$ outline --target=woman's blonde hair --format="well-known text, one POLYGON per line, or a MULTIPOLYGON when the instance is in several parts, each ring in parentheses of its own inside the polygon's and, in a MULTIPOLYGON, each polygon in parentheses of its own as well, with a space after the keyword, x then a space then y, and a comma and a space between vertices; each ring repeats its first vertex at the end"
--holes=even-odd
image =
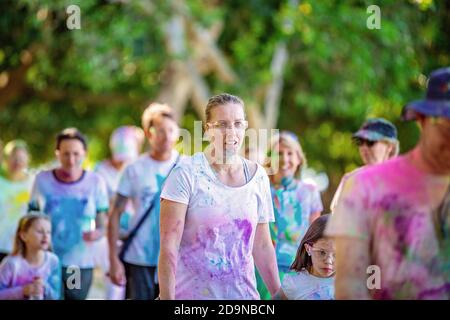
POLYGON ((25 151, 28 155, 29 153, 29 151, 27 143, 25 141, 18 139, 10 141, 6 144, 3 150, 3 153, 6 159, 10 158, 13 153, 17 150, 21 149, 25 151))
MULTIPOLYGON (((22 238, 21 239, 21 234, 28 231, 36 221, 41 220, 45 220, 50 222, 50 219, 45 215, 39 213, 35 214, 29 214, 22 217, 19 221, 15 236, 13 250, 11 255, 20 255, 24 257, 26 254, 26 245, 22 238)), ((51 247, 48 248, 51 250, 51 247)))
POLYGON ((300 160, 300 164, 297 169, 295 173, 295 178, 300 178, 302 168, 307 167, 307 160, 304 152, 299 141, 297 136, 293 133, 288 131, 281 131, 280 133, 272 138, 270 145, 269 156, 266 160, 266 163, 269 169, 272 162, 272 158, 273 154, 278 146, 282 144, 294 150, 297 154, 300 160))
POLYGON ((398 155, 400 151, 400 145, 398 140, 389 140, 388 143, 390 143, 393 147, 389 155, 389 159, 394 157, 398 156, 398 155))

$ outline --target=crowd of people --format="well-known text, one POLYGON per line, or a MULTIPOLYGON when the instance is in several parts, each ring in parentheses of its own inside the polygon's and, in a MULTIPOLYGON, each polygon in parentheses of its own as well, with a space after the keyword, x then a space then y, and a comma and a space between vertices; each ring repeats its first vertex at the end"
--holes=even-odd
POLYGON ((189 156, 176 152, 175 145, 179 138, 179 128, 172 109, 167 104, 153 103, 142 114, 142 128, 129 125, 114 129, 109 142, 111 157, 98 163, 92 171, 82 166, 89 150, 87 138, 77 128, 65 128, 55 138, 55 165, 34 175, 28 170, 30 155, 26 142, 19 140, 8 142, 3 148, 0 180, 0 299, 50 299, 85 300, 92 287, 95 268, 102 270, 106 299, 152 300, 157 299, 224 299, 231 300, 250 299, 327 300, 336 299, 450 299, 450 68, 441 68, 430 75, 425 99, 407 104, 401 116, 405 120, 415 120, 420 128, 420 138, 416 146, 406 154, 399 155, 400 145, 396 127, 384 118, 369 119, 351 136, 364 165, 344 175, 335 194, 329 211, 324 209, 318 187, 302 180, 301 173, 308 163, 299 139, 294 133, 283 130, 271 140, 267 161, 252 161, 241 152, 248 124, 243 99, 227 93, 212 96, 206 104, 204 129, 209 145, 202 151, 189 156), (368 285, 368 270, 380 270, 374 285, 368 285), (148 151, 142 151, 148 141, 148 151))

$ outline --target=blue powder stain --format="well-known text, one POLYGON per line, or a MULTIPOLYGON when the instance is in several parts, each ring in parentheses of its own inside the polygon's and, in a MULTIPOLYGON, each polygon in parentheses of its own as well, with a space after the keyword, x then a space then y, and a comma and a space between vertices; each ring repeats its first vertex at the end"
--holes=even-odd
POLYGON ((52 237, 53 247, 57 255, 60 256, 70 251, 73 247, 82 242, 82 228, 84 213, 88 202, 86 198, 81 199, 73 198, 53 198, 48 201, 44 211, 51 216, 52 228, 52 237))

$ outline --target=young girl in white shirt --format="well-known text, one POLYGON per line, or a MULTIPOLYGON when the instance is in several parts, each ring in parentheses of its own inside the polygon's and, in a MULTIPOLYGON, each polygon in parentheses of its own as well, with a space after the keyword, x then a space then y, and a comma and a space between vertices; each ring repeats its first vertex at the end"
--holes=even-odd
POLYGON ((293 270, 284 277, 280 290, 274 295, 274 299, 291 300, 334 300, 335 250, 334 242, 330 239, 324 236, 324 231, 330 214, 326 214, 316 219, 310 226, 299 246, 295 260, 289 269, 293 270))
POLYGON ((21 218, 16 234, 13 252, 3 260, 0 266, 0 300, 28 300, 59 299, 61 291, 61 268, 58 257, 51 252, 51 224, 47 216, 39 214, 30 214, 21 218))

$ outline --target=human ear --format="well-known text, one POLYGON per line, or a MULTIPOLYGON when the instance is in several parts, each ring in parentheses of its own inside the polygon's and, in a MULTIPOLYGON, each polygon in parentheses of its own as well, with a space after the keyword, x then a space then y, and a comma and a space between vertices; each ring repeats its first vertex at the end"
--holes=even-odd
POLYGON ((422 132, 426 124, 427 118, 424 116, 420 114, 418 115, 417 116, 416 123, 417 123, 420 130, 422 132))
POLYGON ((309 257, 310 255, 311 257, 310 246, 310 245, 306 243, 304 245, 307 253, 309 257))
POLYGON ((145 133, 145 137, 148 139, 151 139, 152 135, 151 131, 151 127, 150 127, 146 129, 144 133, 145 133))
POLYGON ((23 231, 19 233, 19 238, 24 242, 26 242, 27 237, 26 232, 23 232, 23 231))

